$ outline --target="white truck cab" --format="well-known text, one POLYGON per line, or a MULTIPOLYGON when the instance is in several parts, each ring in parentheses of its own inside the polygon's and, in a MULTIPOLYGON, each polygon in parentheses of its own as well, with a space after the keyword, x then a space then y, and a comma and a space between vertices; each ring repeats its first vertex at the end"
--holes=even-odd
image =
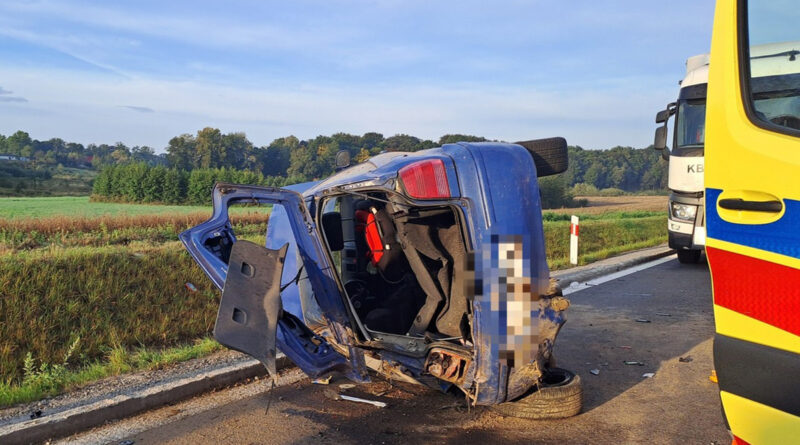
POLYGON ((686 63, 686 75, 680 83, 679 96, 677 102, 670 103, 665 110, 659 112, 656 117, 656 123, 664 124, 656 129, 654 148, 662 152, 662 157, 669 162, 668 187, 671 191, 668 208, 668 223, 669 246, 677 250, 679 261, 683 263, 697 263, 700 259, 706 237, 704 203, 704 154, 706 97, 708 78, 709 54, 701 54, 689 58, 686 63), (668 120, 673 113, 675 115, 673 141, 671 151, 666 145, 668 120))

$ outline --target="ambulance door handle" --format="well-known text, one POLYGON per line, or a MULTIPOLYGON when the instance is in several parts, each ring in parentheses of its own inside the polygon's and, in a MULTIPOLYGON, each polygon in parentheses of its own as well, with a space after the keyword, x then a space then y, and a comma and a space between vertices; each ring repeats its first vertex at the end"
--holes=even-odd
POLYGON ((738 198, 730 198, 726 199, 720 199, 718 202, 719 207, 730 210, 747 211, 778 213, 782 211, 783 205, 781 201, 777 200, 762 201, 746 200, 738 198))

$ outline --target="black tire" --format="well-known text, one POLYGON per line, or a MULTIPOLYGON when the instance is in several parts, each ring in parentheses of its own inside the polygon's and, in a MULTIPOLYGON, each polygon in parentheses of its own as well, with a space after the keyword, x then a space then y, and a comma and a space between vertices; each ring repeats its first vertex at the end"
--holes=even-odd
POLYGON ((579 376, 567 370, 559 368, 549 368, 539 389, 525 395, 514 401, 499 404, 489 407, 494 411, 505 416, 539 420, 548 419, 555 419, 571 417, 580 413, 582 406, 582 384, 579 376))
POLYGON ((683 264, 696 264, 699 262, 701 255, 701 250, 678 250, 677 253, 679 262, 683 264))
POLYGON ((561 137, 516 142, 516 144, 522 146, 532 155, 537 171, 537 176, 541 177, 553 175, 564 172, 568 167, 568 152, 566 140, 561 137))

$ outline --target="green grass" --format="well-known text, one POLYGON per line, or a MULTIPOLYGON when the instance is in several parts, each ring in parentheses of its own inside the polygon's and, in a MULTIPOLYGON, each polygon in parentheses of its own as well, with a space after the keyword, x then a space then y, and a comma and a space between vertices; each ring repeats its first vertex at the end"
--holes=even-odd
POLYGON ((219 292, 177 241, 157 247, 111 247, 51 248, 0 256, 0 318, 2 325, 0 339, 0 381, 19 383, 26 353, 45 363, 59 363, 77 337, 81 340, 71 363, 81 365, 105 356, 116 346, 130 347, 142 345, 153 347, 169 346, 211 333, 219 302, 219 292), (196 293, 186 289, 185 283, 195 284, 196 293))
POLYGON ((114 203, 102 202, 90 202, 88 196, 77 196, 75 197, 26 197, 0 198, 0 218, 37 218, 57 216, 84 217, 96 217, 106 215, 140 215, 163 214, 184 214, 204 211, 210 214, 211 208, 207 206, 192 206, 114 203))
MULTIPOLYGON (((74 369, 67 368, 74 352, 65 355, 64 360, 57 364, 37 362, 31 355, 27 356, 24 374, 20 383, 0 382, 0 407, 33 401, 52 396, 106 377, 127 372, 159 369, 171 364, 205 356, 222 349, 221 345, 209 337, 203 337, 188 344, 162 349, 138 347, 130 349, 119 346, 112 348, 105 358, 74 369)), ((76 349, 80 347, 80 338, 73 343, 76 349)))
MULTIPOLYGON (((17 252, 47 247, 96 247, 117 245, 122 246, 157 246, 167 242, 176 241, 181 232, 206 220, 205 214, 187 214, 182 216, 143 215, 127 218, 64 219, 59 217, 33 220, 0 220, 0 254, 17 252)), ((269 215, 263 212, 234 214, 231 220, 237 237, 258 241, 263 244, 269 215)))
POLYGON ((591 220, 609 220, 632 219, 651 217, 666 217, 666 211, 648 211, 644 210, 628 211, 613 211, 602 213, 584 213, 579 209, 575 209, 571 214, 550 212, 546 211, 543 212, 543 222, 562 221, 570 221, 572 215, 578 216, 581 222, 591 220))
MULTIPOLYGON (((579 250, 579 265, 585 264, 628 251, 658 245, 667 242, 666 215, 662 212, 656 216, 626 217, 611 219, 602 218, 594 219, 589 218, 581 220, 580 227, 579 250)), ((548 262, 551 269, 556 270, 570 267, 569 260, 569 221, 544 221, 544 228, 548 262)))

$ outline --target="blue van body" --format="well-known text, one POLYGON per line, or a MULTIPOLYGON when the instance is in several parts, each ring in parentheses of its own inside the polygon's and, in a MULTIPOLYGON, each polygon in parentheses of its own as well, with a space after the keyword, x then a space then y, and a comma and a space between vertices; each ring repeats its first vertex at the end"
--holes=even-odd
MULTIPOLYGON (((426 358, 418 350, 405 352, 402 348, 380 348, 359 328, 321 231, 321 207, 327 198, 338 195, 383 192, 404 195, 400 169, 423 160, 438 159, 445 165, 450 197, 442 200, 416 200, 405 193, 404 200, 418 206, 446 205, 454 209, 462 226, 466 250, 471 257, 470 338, 452 342, 466 354, 464 378, 456 383, 438 380, 442 388, 454 384, 465 392, 474 404, 491 405, 514 399, 532 387, 552 359, 553 342, 565 319, 564 304, 552 304, 556 297, 548 294, 549 272, 546 261, 540 196, 535 164, 530 152, 518 144, 488 143, 458 143, 412 153, 400 152, 384 153, 346 169, 322 181, 293 185, 281 189, 217 183, 214 192, 214 213, 210 220, 181 234, 180 239, 219 289, 225 289, 229 266, 215 247, 237 243, 227 213, 230 204, 253 202, 273 204, 266 235, 266 249, 277 251, 286 246, 279 297, 282 310, 277 316, 276 346, 312 378, 337 370, 355 381, 367 381, 369 367, 400 373, 427 384, 426 358), (509 276, 512 271, 527 284, 522 304, 505 294, 514 292, 509 276), (522 309, 524 330, 509 327, 513 317, 519 318, 522 309), (526 362, 508 361, 509 356, 526 357, 526 362), (514 248, 517 258, 503 254, 514 248)), ((249 353, 246 347, 231 346, 249 353)))

